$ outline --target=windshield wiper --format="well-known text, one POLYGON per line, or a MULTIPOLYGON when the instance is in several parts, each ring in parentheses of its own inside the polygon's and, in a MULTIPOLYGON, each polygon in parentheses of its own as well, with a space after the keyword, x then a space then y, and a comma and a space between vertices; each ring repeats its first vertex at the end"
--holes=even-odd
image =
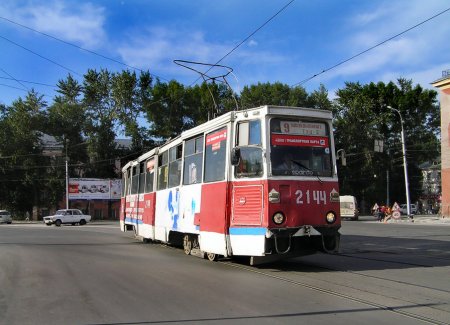
POLYGON ((320 183, 322 183, 323 182, 320 177, 319 178, 318 172, 313 171, 313 170, 306 166, 302 163, 300 161, 292 160, 290 160, 294 163, 308 171, 312 172, 312 175, 316 176, 320 183))

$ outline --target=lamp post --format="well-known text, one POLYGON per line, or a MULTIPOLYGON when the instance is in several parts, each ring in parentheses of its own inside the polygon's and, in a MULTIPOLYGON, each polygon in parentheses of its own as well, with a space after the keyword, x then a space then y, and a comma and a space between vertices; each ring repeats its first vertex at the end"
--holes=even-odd
POLYGON ((68 156, 67 152, 68 148, 68 143, 69 141, 66 137, 65 140, 65 147, 66 145, 65 152, 66 150, 65 157, 65 168, 66 176, 65 174, 66 186, 65 184, 66 190, 66 209, 69 209, 69 189, 68 191, 69 183, 69 179, 68 160, 68 156))
POLYGON ((405 136, 404 132, 403 121, 400 111, 390 106, 386 106, 395 112, 399 115, 401 124, 401 138, 402 148, 403 160, 404 172, 405 186, 407 210, 407 216, 411 218, 410 200, 409 189, 409 185, 407 167, 406 151, 405 142, 405 136))

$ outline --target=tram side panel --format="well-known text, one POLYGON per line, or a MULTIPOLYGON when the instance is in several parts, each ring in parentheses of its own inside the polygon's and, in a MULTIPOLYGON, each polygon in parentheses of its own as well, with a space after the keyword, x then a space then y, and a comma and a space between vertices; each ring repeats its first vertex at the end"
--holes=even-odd
POLYGON ((194 184, 186 186, 179 187, 158 191, 156 194, 156 204, 154 220, 155 239, 164 242, 168 242, 170 233, 171 231, 189 234, 199 234, 199 225, 195 223, 196 216, 201 210, 202 199, 201 192, 201 184, 194 184))
POLYGON ((125 197, 121 197, 120 213, 119 217, 120 227, 121 231, 125 231, 127 230, 126 227, 125 219, 126 213, 125 214, 126 207, 126 203, 125 205, 126 199, 125 197))
POLYGON ((140 224, 138 235, 148 239, 155 240, 155 210, 156 194, 154 191, 153 193, 141 194, 139 202, 139 209, 142 214, 142 224, 140 224))
POLYGON ((205 252, 228 256, 227 247, 227 193, 227 182, 219 182, 215 183, 203 184, 201 192, 201 208, 197 216, 196 222, 199 224, 200 235, 199 239, 200 245, 200 249, 205 252))

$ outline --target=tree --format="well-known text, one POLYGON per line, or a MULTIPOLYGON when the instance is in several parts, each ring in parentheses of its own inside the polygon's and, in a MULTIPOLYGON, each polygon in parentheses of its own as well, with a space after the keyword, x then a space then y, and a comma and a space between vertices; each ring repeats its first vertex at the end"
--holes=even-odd
POLYGON ((332 110, 332 102, 329 98, 328 93, 328 91, 323 84, 320 84, 319 88, 318 90, 314 90, 308 97, 308 107, 312 107, 317 109, 328 110, 332 110))
POLYGON ((390 178, 391 184, 397 184, 390 188, 390 196, 392 200, 404 202, 405 194, 400 133, 401 128, 399 116, 386 107, 389 105, 399 110, 404 121, 410 182, 410 189, 412 201, 417 200, 420 193, 420 174, 418 168, 419 164, 431 158, 437 157, 439 148, 438 131, 439 110, 436 104, 437 93, 432 90, 424 90, 418 85, 413 88, 411 80, 399 79, 395 85, 392 81, 386 85, 382 82, 363 85, 356 83, 346 83, 346 87, 337 91, 337 98, 333 106, 336 143, 336 148, 345 150, 347 154, 347 167, 340 166, 339 171, 341 193, 354 195, 363 200, 369 205, 374 203, 383 201, 386 196, 386 172, 390 170, 390 178), (383 139, 385 152, 374 152, 374 143, 375 139, 383 139))
POLYGON ((40 202, 44 199, 41 194, 45 194, 47 189, 42 180, 45 180, 46 174, 46 166, 49 165, 49 158, 41 156, 42 148, 40 140, 42 134, 39 130, 43 123, 43 111, 47 105, 42 96, 31 89, 24 99, 20 98, 14 102, 10 107, 3 107, 1 123, 2 129, 2 139, 0 143, 1 166, 0 170, 2 174, 0 185, 1 198, 2 204, 14 211, 22 214, 26 211, 31 211, 34 206, 38 206, 40 202))
POLYGON ((257 83, 259 84, 244 87, 241 93, 241 101, 243 108, 257 107, 263 105, 289 106, 296 107, 305 107, 328 110, 331 110, 332 106, 331 102, 328 98, 328 90, 321 84, 318 90, 309 95, 303 87, 299 86, 293 88, 285 84, 277 82, 275 83, 257 83))
POLYGON ((142 107, 151 97, 151 86, 152 80, 150 74, 147 72, 142 72, 138 81, 136 74, 127 70, 115 74, 112 76, 111 91, 112 98, 114 102, 115 108, 118 113, 118 119, 124 130, 125 135, 132 138, 132 150, 141 150, 143 146, 143 142, 145 134, 145 129, 139 126, 139 118, 142 114, 142 107))
POLYGON ((115 176, 114 163, 116 156, 117 158, 115 139, 116 135, 115 130, 117 126, 118 117, 119 113, 112 97, 112 78, 111 73, 103 69, 99 72, 90 69, 84 76, 83 87, 83 91, 84 95, 82 103, 86 110, 87 122, 86 130, 88 154, 90 159, 86 176, 107 178, 115 176))

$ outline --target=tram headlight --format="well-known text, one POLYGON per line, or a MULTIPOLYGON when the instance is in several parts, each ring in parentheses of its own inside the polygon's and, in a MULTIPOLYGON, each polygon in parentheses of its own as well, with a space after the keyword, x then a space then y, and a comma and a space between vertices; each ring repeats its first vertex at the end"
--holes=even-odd
POLYGON ((285 222, 285 217, 282 212, 278 212, 274 214, 272 218, 273 222, 277 225, 280 225, 285 222))
POLYGON ((336 220, 336 216, 334 212, 328 212, 326 215, 326 222, 329 224, 331 224, 335 222, 336 220))

